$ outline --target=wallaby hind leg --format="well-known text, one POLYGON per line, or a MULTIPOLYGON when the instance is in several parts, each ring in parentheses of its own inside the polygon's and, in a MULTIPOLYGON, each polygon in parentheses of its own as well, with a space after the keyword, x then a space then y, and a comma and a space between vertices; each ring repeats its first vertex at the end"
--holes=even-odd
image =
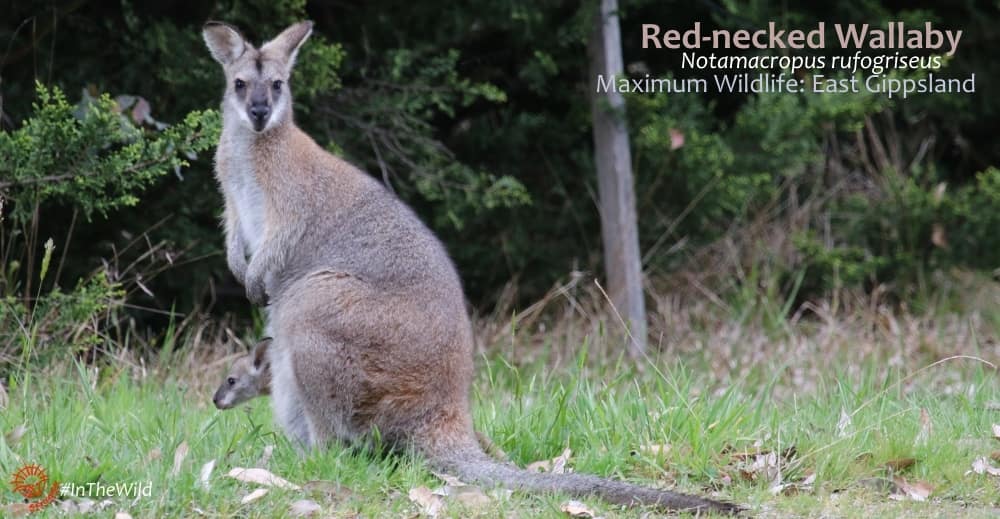
POLYGON ((268 348, 268 353, 272 375, 271 391, 272 397, 272 407, 275 419, 289 437, 298 443, 302 448, 307 449, 312 447, 314 443, 310 433, 302 403, 299 387, 292 369, 291 356, 285 347, 288 341, 276 341, 268 348))
POLYGON ((304 424, 313 447, 321 447, 334 440, 351 441, 360 435, 351 424, 352 397, 357 394, 357 384, 360 378, 344 344, 327 333, 320 333, 305 326, 300 326, 289 336, 295 345, 289 353, 291 369, 297 382, 304 424), (325 351, 322 355, 316 355, 319 350, 325 351))

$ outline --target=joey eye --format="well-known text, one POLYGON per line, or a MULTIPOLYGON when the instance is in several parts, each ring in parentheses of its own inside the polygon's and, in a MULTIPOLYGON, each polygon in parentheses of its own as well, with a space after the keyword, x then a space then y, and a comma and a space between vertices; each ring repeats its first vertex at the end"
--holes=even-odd
POLYGON ((281 80, 275 80, 272 84, 273 89, 276 91, 280 90, 283 83, 281 80))
POLYGON ((230 376, 227 380, 228 385, 230 386, 234 386, 236 382, 235 378, 231 377, 230 376))
POLYGON ((235 79, 234 85, 237 90, 241 90, 245 88, 246 84, 243 80, 239 79, 235 79))

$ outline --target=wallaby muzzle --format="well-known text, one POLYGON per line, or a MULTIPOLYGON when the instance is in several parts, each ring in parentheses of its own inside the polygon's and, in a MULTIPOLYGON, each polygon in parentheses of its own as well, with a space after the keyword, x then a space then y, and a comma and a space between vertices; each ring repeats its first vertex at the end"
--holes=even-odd
POLYGON ((229 407, 222 402, 222 391, 221 389, 215 392, 215 396, 212 397, 212 403, 215 404, 216 409, 225 409, 229 407))
POLYGON ((231 402, 232 399, 226 399, 227 387, 220 387, 216 392, 212 400, 217 409, 223 410, 232 407, 231 402))
POLYGON ((271 111, 270 106, 270 100, 268 96, 267 87, 262 84, 257 84, 253 89, 249 101, 248 114, 255 130, 259 132, 265 128, 271 111))
POLYGON ((267 95, 267 87, 262 83, 258 83, 254 86, 250 96, 250 104, 247 108, 247 114, 253 123, 253 129, 259 132, 263 130, 267 125, 267 119, 271 114, 271 100, 267 95))

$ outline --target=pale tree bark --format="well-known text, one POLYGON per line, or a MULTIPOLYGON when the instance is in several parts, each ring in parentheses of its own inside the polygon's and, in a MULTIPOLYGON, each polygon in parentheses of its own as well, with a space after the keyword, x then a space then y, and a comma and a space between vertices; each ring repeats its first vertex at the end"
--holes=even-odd
MULTIPOLYGON (((640 355, 645 351, 647 333, 641 261, 639 249, 634 187, 629 140, 625 118, 625 101, 618 91, 600 92, 593 86, 591 102, 595 151, 605 268, 609 297, 629 327, 630 343, 629 354, 640 355)), ((617 0, 599 0, 600 8, 589 44, 591 85, 596 85, 598 74, 609 80, 613 74, 620 76, 624 70, 622 54, 617 0)))

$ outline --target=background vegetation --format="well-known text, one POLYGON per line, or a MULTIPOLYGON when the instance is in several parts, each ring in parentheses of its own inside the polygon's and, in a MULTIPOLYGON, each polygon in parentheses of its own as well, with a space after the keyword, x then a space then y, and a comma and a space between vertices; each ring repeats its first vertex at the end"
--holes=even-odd
MULTIPOLYGON (((301 0, 273 2, 12 2, 0 27, 6 49, 2 70, 3 181, 6 203, 5 258, 23 266, 1 280, 5 293, 26 295, 44 240, 53 237, 63 270, 46 287, 73 286, 128 236, 144 234, 186 265, 142 281, 150 293, 135 303, 163 310, 243 309, 241 293, 225 270, 217 224, 220 202, 211 174, 210 138, 177 146, 172 141, 208 137, 218 128, 210 112, 219 102, 220 74, 201 43, 198 27, 206 19, 231 20, 259 42, 295 19, 314 18, 318 28, 294 77, 298 122, 322 143, 382 177, 435 228, 457 260, 473 304, 488 309, 511 279, 517 280, 518 301, 532 301, 573 270, 601 272, 589 116, 586 39, 594 6, 572 2, 473 2, 444 10, 429 4, 381 2, 307 5, 301 0), (132 121, 110 136, 105 93, 116 98, 121 109, 132 108, 132 121), (51 88, 61 91, 73 108, 52 105, 51 88), (140 152, 139 138, 161 142, 140 152)), ((766 2, 726 3, 625 2, 622 7, 623 46, 628 70, 635 76, 692 75, 680 69, 680 53, 639 49, 638 23, 654 21, 680 27, 698 21, 729 28, 756 27, 776 19, 789 26, 826 22, 928 21, 964 30, 961 46, 944 73, 958 77, 974 71, 979 78, 976 95, 923 95, 899 102, 868 94, 831 96, 721 95, 634 96, 629 100, 643 252, 647 271, 655 276, 691 268, 699 250, 753 221, 779 222, 789 242, 762 259, 791 281, 803 273, 802 298, 837 287, 890 285, 898 295, 934 270, 958 266, 990 271, 1000 265, 996 238, 1000 151, 995 143, 997 67, 989 52, 997 43, 997 6, 967 3, 957 7, 854 0, 827 6, 776 7, 766 2), (681 135, 684 145, 675 148, 670 135, 681 135)))

